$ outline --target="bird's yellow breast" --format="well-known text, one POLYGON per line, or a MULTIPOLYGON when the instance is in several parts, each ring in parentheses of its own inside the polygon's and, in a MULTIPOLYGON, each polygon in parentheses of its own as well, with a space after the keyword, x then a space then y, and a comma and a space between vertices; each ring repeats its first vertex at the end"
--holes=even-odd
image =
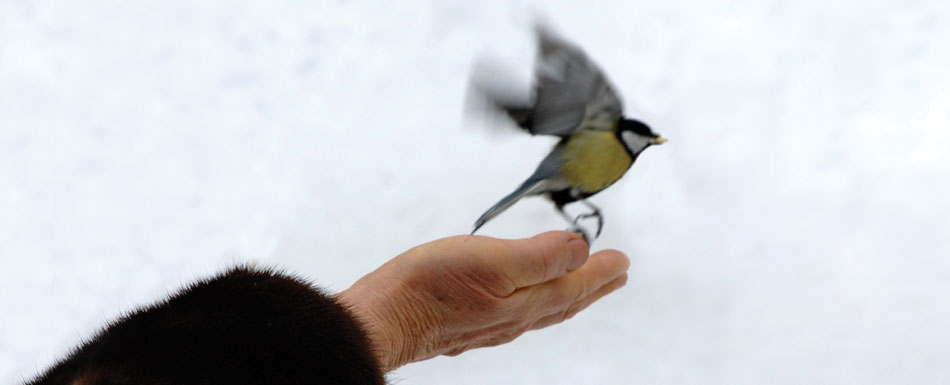
POLYGON ((632 164, 633 160, 613 131, 597 130, 583 130, 575 134, 566 141, 560 145, 562 151, 561 155, 562 161, 561 174, 573 187, 578 188, 585 193, 595 193, 609 186, 622 177, 632 164))

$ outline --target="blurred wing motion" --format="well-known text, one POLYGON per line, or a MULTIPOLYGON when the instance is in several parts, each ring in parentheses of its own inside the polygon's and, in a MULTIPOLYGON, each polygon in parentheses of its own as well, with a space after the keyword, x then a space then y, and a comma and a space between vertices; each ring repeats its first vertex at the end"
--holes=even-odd
POLYGON ((532 102, 513 102, 509 92, 495 90, 490 92, 488 87, 477 87, 494 106, 502 110, 521 127, 533 134, 563 136, 568 136, 582 128, 611 130, 613 124, 622 117, 622 102, 596 64, 591 61, 581 49, 555 36, 550 32, 539 26, 536 30, 539 46, 538 56, 535 67, 535 83, 532 102))

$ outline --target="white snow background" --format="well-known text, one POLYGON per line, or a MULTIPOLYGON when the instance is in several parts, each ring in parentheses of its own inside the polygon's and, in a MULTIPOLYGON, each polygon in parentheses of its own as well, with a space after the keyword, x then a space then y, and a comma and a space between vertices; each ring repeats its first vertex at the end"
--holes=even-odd
MULTIPOLYGON (((0 383, 16 383, 30 378, 123 311, 161 298, 186 283, 245 260, 284 267, 336 291, 406 249, 429 240, 468 232, 475 218, 528 175, 552 144, 551 138, 498 134, 463 117, 465 89, 474 60, 488 56, 505 61, 526 83, 532 59, 531 14, 537 13, 596 59, 623 95, 628 113, 651 124, 671 142, 648 150, 620 183, 592 199, 605 210, 606 230, 594 248, 619 248, 633 259, 627 286, 566 323, 528 334, 508 345, 409 365, 389 375, 399 384, 948 384, 950 373, 950 1, 754 1, 750 0, 542 1, 52 1, 0 0, 0 383)), ((481 234, 516 238, 566 226, 546 201, 536 198, 523 201, 485 227, 481 234)))

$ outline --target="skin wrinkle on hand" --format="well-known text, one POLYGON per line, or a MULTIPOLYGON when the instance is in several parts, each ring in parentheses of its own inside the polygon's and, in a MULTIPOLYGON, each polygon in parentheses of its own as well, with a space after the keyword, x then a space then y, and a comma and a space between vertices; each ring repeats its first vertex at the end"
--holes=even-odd
MULTIPOLYGON (((352 288, 341 293, 339 297, 342 301, 350 303, 352 307, 359 309, 356 313, 361 315, 361 320, 370 331, 370 337, 379 355, 378 360, 386 372, 408 363, 424 359, 429 357, 416 357, 409 355, 415 351, 426 351, 418 348, 413 342, 424 340, 424 330, 431 330, 436 327, 439 314, 431 311, 429 315, 405 316, 409 314, 424 313, 425 306, 417 306, 426 303, 425 299, 402 303, 402 301, 384 299, 388 297, 408 299, 414 294, 402 295, 380 295, 382 291, 367 295, 358 291, 353 293, 352 288), (363 301, 357 301, 349 297, 351 295, 363 301), (367 306, 352 306, 356 302, 367 306), (413 321, 427 321, 428 325, 413 321)), ((397 288, 392 293, 398 293, 403 291, 397 288)))

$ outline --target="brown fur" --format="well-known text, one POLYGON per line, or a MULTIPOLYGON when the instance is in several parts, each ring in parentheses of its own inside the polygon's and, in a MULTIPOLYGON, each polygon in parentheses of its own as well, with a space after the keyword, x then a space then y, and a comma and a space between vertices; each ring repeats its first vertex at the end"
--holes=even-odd
POLYGON ((367 338, 352 315, 332 298, 300 279, 270 271, 236 268, 219 276, 196 283, 166 300, 131 313, 107 327, 29 384, 65 384, 78 385, 113 384, 384 384, 383 375, 367 338))

